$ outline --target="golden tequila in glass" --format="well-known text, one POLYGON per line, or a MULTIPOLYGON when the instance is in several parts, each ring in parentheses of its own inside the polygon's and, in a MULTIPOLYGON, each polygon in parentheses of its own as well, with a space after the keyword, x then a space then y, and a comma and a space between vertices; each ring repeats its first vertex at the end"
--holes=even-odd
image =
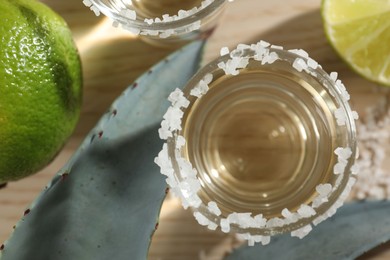
POLYGON ((240 45, 237 49, 206 65, 188 84, 181 95, 178 90, 169 97, 173 104, 165 117, 159 133, 167 138, 166 155, 172 163, 164 168, 173 170, 173 176, 165 173, 174 191, 184 202, 184 206, 191 206, 199 223, 213 229, 220 225, 223 232, 236 231, 252 242, 267 242, 270 235, 286 232, 301 237, 310 231, 312 223, 317 224, 334 213, 346 197, 354 181, 356 149, 356 135, 354 120, 357 116, 348 105, 349 96, 343 84, 338 80, 336 72, 329 75, 302 50, 286 51, 277 46, 269 46, 264 41, 252 46, 240 45), (176 126, 179 119, 180 127, 176 126))

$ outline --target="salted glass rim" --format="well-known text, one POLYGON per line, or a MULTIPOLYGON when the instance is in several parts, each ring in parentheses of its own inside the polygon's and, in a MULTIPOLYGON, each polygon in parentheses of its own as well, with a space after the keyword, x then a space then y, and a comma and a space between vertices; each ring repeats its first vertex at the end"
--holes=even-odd
MULTIPOLYGON (((332 100, 343 113, 345 117, 345 126, 336 124, 336 128, 343 127, 347 128, 346 132, 349 133, 340 141, 344 140, 351 153, 343 172, 341 181, 332 185, 332 190, 329 194, 329 200, 316 207, 315 214, 309 217, 302 217, 296 222, 284 224, 277 227, 243 228, 236 225, 231 225, 231 230, 238 233, 248 233, 254 235, 267 236, 271 236, 282 233, 291 232, 310 226, 316 221, 320 222, 330 217, 330 210, 334 211, 343 204, 353 184, 356 179, 352 170, 357 156, 356 129, 355 121, 356 119, 356 112, 352 111, 348 102, 349 98, 346 100, 345 95, 349 93, 340 88, 341 81, 337 82, 337 73, 335 77, 325 72, 320 65, 313 69, 309 66, 300 73, 308 73, 317 78, 323 87, 327 89, 332 96, 332 100)), ((198 99, 190 95, 191 90, 196 87, 200 81, 213 71, 220 70, 221 63, 225 63, 232 58, 232 54, 234 51, 217 58, 206 65, 195 74, 187 83, 182 92, 184 97, 192 103, 198 99)), ((178 155, 177 141, 181 131, 177 130, 172 132, 172 136, 167 138, 167 152, 172 164, 175 176, 177 177, 179 182, 183 180, 177 160, 183 158, 178 155)), ((303 50, 284 50, 279 46, 273 45, 266 47, 270 52, 276 53, 279 60, 290 63, 293 69, 293 62, 298 59, 302 59, 307 63, 310 59, 303 50)), ((200 223, 199 218, 207 217, 209 221, 215 223, 219 227, 223 216, 218 216, 202 201, 198 207, 191 207, 198 216, 195 216, 200 223)), ((250 50, 244 57, 253 59, 255 53, 250 54, 250 50)), ((303 234, 311 230, 303 230, 303 234)), ((180 154, 183 148, 179 148, 180 154)), ((244 214, 249 212, 243 212, 244 214)))
MULTIPOLYGON (((181 18, 171 21, 154 22, 151 24, 149 24, 143 20, 133 20, 121 14, 120 11, 106 4, 102 3, 102 0, 90 0, 103 14, 122 25, 137 29, 148 31, 157 31, 176 30, 186 26, 189 26, 207 17, 220 8, 229 0, 212 0, 212 2, 204 8, 200 8, 192 15, 181 18)), ((156 16, 151 19, 157 18, 156 16)))

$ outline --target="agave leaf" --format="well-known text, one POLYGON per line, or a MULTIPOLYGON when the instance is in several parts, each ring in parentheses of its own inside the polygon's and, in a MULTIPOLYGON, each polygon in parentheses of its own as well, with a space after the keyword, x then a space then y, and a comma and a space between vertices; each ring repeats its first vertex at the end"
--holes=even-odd
POLYGON ((173 54, 142 76, 121 95, 86 138, 72 158, 58 173, 25 213, 24 217, 20 220, 11 236, 0 249, 1 260, 48 259, 146 259, 151 237, 157 226, 159 212, 166 193, 166 183, 153 161, 164 143, 159 138, 157 130, 164 114, 169 105, 166 97, 176 88, 182 88, 188 80, 198 69, 204 42, 199 41, 191 44, 173 54))
POLYGON ((372 201, 368 202, 349 203, 345 205, 331 218, 314 228, 312 232, 302 240, 293 238, 289 235, 282 235, 271 240, 271 244, 267 246, 256 246, 252 247, 244 246, 234 251, 231 255, 226 258, 228 260, 243 259, 247 260, 256 259, 276 259, 281 260, 286 259, 290 260, 313 259, 353 259, 374 248, 390 240, 390 201, 372 201))

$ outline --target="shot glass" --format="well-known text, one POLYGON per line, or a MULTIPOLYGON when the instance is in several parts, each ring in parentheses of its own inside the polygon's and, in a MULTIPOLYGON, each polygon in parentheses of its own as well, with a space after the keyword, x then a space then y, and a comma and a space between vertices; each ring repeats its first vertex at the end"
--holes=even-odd
POLYGON ((349 94, 335 72, 328 74, 304 50, 287 50, 262 41, 251 45, 240 45, 230 53, 226 47, 221 50, 222 56, 205 66, 188 82, 183 91, 176 89, 169 97, 171 105, 165 115, 159 131, 160 137, 166 141, 156 160, 173 193, 181 199, 184 208, 191 208, 198 222, 212 230, 219 228, 224 232, 235 232, 251 244, 257 243, 268 244, 272 235, 289 232, 294 236, 302 238, 316 225, 334 214, 348 196, 358 171, 355 161, 357 154, 355 121, 359 115, 349 107, 349 94))
POLYGON ((84 4, 98 15, 102 13, 114 21, 113 25, 121 27, 133 33, 141 36, 146 41, 153 44, 163 46, 174 46, 183 44, 189 41, 208 36, 214 29, 227 1, 228 0, 157 0, 84 0, 84 4))

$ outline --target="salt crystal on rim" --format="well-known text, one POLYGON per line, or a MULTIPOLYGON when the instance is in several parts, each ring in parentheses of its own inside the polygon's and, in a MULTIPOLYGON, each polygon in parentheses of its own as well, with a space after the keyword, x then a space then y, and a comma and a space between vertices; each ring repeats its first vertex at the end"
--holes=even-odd
POLYGON ((226 63, 225 62, 221 62, 217 64, 218 68, 223 69, 221 70, 225 70, 226 66, 226 63))
POLYGON ((219 216, 221 215, 221 211, 218 206, 216 202, 212 201, 211 200, 208 204, 208 208, 210 212, 216 214, 214 215, 219 216))
POLYGON ((265 41, 261 40, 260 40, 259 44, 263 47, 269 47, 270 45, 271 44, 265 41))
POLYGON ((296 58, 293 63, 292 65, 294 69, 295 68, 298 72, 302 72, 305 67, 307 67, 306 63, 305 62, 302 58, 296 58))
POLYGON ((335 149, 334 152, 338 157, 339 160, 345 160, 345 161, 349 159, 351 156, 352 155, 352 151, 350 147, 344 147, 346 148, 340 147, 339 147, 335 149))
POLYGON ((172 29, 168 29, 160 33, 160 38, 167 38, 171 36, 172 35, 174 35, 175 31, 172 29))
POLYGON ((252 221, 251 213, 249 212, 247 213, 237 213, 238 225, 242 228, 248 228, 252 226, 254 221, 252 221))
POLYGON ((190 196, 187 200, 190 206, 196 209, 197 208, 199 208, 202 203, 202 201, 198 195, 196 194, 194 194, 190 196))
POLYGON ((171 22, 175 19, 173 17, 168 14, 164 14, 162 17, 164 22, 168 23, 166 22, 171 22))
POLYGON ((204 226, 208 226, 210 224, 210 220, 201 213, 199 212, 195 212, 193 215, 200 225, 204 226))
POLYGON ((319 196, 315 198, 314 199, 311 205, 312 205, 313 208, 317 208, 323 204, 327 202, 328 202, 328 198, 327 197, 323 197, 319 196))
POLYGON ((337 109, 336 109, 334 113, 334 115, 336 118, 337 123, 339 126, 343 126, 346 125, 347 119, 344 113, 344 111, 341 107, 337 109))
POLYGON ((196 179, 197 175, 197 170, 194 168, 193 168, 191 163, 186 160, 182 158, 178 158, 177 162, 181 172, 183 178, 190 179, 196 179))
MULTIPOLYGON (((345 86, 341 81, 342 80, 337 79, 335 82, 335 83, 337 87, 341 93, 341 96, 344 102, 346 102, 350 100, 350 96, 345 86)), ((337 78, 337 74, 335 77, 337 78)))
POLYGON ((325 215, 321 215, 317 217, 317 218, 313 220, 313 225, 316 226, 321 223, 328 218, 326 214, 325 215))
POLYGON ((230 223, 228 219, 223 219, 225 218, 221 219, 220 223, 221 229, 221 231, 225 233, 229 233, 230 231, 230 223))
POLYGON ((211 221, 210 221, 208 226, 206 227, 210 230, 214 230, 213 231, 217 229, 218 225, 215 223, 211 221))
POLYGON ((316 211, 310 206, 303 204, 302 204, 298 210, 297 211, 297 212, 301 217, 306 218, 313 216, 316 214, 316 211))
POLYGON ((247 58, 241 58, 240 57, 239 62, 237 66, 237 68, 246 68, 249 63, 249 59, 247 58))
POLYGON ((228 47, 225 47, 221 48, 220 52, 220 56, 223 56, 229 54, 230 52, 228 47))
POLYGON ((243 50, 240 50, 237 49, 233 50, 231 53, 230 51, 230 56, 231 58, 238 57, 242 57, 244 53, 243 50))
POLYGON ((284 218, 288 219, 288 218, 292 217, 292 213, 286 208, 284 209, 283 209, 281 213, 284 218))
POLYGON ((336 174, 336 175, 344 173, 345 169, 347 165, 348 164, 343 161, 339 161, 339 162, 335 164, 333 170, 334 174, 336 174))
POLYGON ((205 94, 208 90, 209 89, 208 85, 204 80, 200 80, 200 82, 190 91, 190 95, 195 96, 199 98, 205 94))
POLYGON ((359 116, 357 112, 356 111, 352 111, 352 117, 354 120, 358 120, 359 118, 359 116))
POLYGON ((162 150, 160 151, 158 155, 154 160, 154 161, 160 168, 160 170, 161 174, 165 175, 170 178, 174 178, 174 173, 172 165, 170 159, 168 155, 168 147, 166 143, 163 146, 162 150))
POLYGON ((324 183, 326 184, 321 184, 317 185, 316 190, 319 193, 320 197, 326 197, 331 193, 332 189, 332 185, 328 183, 324 183))
POLYGON ((184 95, 182 91, 180 89, 176 88, 168 97, 168 99, 172 104, 174 106, 187 108, 188 107, 190 103, 188 99, 184 97, 184 95))
POLYGON ((204 77, 203 80, 206 84, 210 84, 211 83, 213 79, 213 75, 211 73, 207 73, 204 77))
POLYGON ((119 13, 125 17, 131 20, 136 20, 137 14, 134 10, 126 9, 122 9, 119 13))
POLYGON ((163 117, 167 122, 169 127, 169 130, 173 131, 182 129, 181 124, 181 120, 184 113, 180 108, 170 106, 167 111, 163 117))
POLYGON ((176 148, 179 149, 185 145, 186 143, 186 141, 184 137, 180 135, 178 135, 176 141, 176 148))
POLYGON ((89 0, 83 0, 83 4, 88 7, 92 6, 94 4, 89 0))
POLYGON ((229 214, 227 218, 230 223, 233 224, 238 224, 239 222, 238 213, 234 212, 230 214, 229 214))
POLYGON ((309 223, 309 225, 307 225, 299 229, 292 231, 291 234, 292 237, 297 237, 301 239, 305 237, 308 233, 309 234, 312 229, 312 227, 309 223))
POLYGON ((270 243, 271 239, 271 237, 269 236, 263 236, 261 240, 261 243, 264 247, 264 245, 268 245, 270 243))
POLYGON ((263 217, 263 215, 261 214, 257 214, 259 215, 254 216, 254 221, 257 228, 265 227, 267 223, 267 219, 263 217))
POLYGON ((96 6, 92 5, 91 7, 90 5, 90 10, 93 11, 96 16, 100 16, 100 11, 96 6))
POLYGON ((331 72, 329 76, 330 76, 330 77, 335 83, 337 81, 338 73, 336 72, 331 72))
POLYGON ((242 43, 238 44, 236 49, 239 50, 243 51, 241 50, 247 50, 251 48, 251 46, 247 44, 243 44, 242 43))
POLYGON ((283 50, 283 47, 281 46, 275 45, 271 45, 270 48, 276 49, 283 50))
POLYGON ((169 129, 169 124, 167 120, 163 120, 161 124, 161 126, 159 130, 158 131, 160 139, 166 140, 168 137, 172 137, 172 133, 169 129))
POLYGON ((248 242, 248 246, 254 246, 255 244, 255 242, 253 238, 251 237, 253 236, 248 236, 250 237, 246 238, 248 242))
POLYGON ((276 217, 269 219, 268 220, 266 224, 266 227, 280 227, 284 225, 284 220, 280 218, 276 217))
POLYGON ((146 23, 149 25, 152 25, 154 21, 154 20, 149 18, 145 18, 144 21, 146 23))
POLYGON ((317 69, 318 65, 318 62, 311 58, 308 58, 308 59, 307 63, 309 67, 313 69, 317 69))

